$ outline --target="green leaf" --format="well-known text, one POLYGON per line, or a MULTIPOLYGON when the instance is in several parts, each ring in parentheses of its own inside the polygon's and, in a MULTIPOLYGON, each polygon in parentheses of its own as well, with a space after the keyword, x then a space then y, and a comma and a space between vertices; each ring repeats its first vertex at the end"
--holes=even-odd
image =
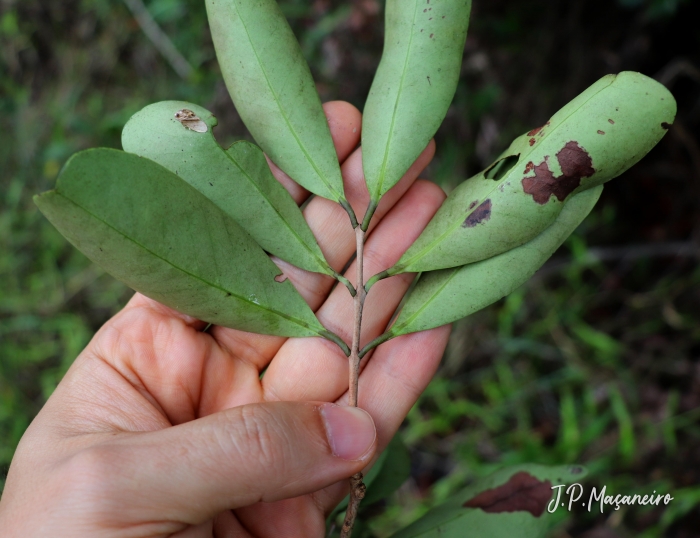
MULTIPOLYGON (((369 471, 364 477, 363 481, 366 487, 366 492, 359 509, 360 514, 370 505, 386 498, 400 487, 410 475, 410 455, 400 433, 397 433, 387 446, 369 471)), ((331 513, 326 521, 328 527, 336 519, 338 515, 344 512, 348 504, 347 495, 343 500, 331 513)))
POLYGON ((386 4, 386 31, 383 54, 364 109, 362 135, 363 167, 372 202, 376 204, 384 193, 397 183, 427 145, 442 122, 454 95, 459 77, 472 0, 449 0, 431 3, 424 0, 388 0, 386 4))
POLYGON ((507 536, 522 538, 536 538, 545 536, 553 514, 557 509, 564 510, 557 501, 557 494, 562 493, 558 500, 566 503, 579 492, 579 487, 571 491, 572 495, 565 494, 566 488, 573 484, 578 484, 587 472, 582 466, 558 466, 554 467, 532 464, 507 467, 477 481, 439 506, 432 509, 416 522, 394 534, 391 538, 500 538, 507 536))
POLYGON ((674 98, 663 85, 639 73, 624 72, 603 77, 553 116, 543 127, 531 131, 515 140, 494 165, 463 183, 453 191, 418 239, 387 274, 427 271, 463 265, 488 258, 527 242, 549 226, 562 209, 564 202, 572 195, 601 184, 619 175, 642 158, 664 135, 675 117, 676 107, 674 98))
POLYGON ((206 4, 210 27, 218 59, 228 90, 241 117, 255 139, 270 158, 293 179, 315 194, 338 202, 347 207, 339 164, 326 118, 308 66, 302 54, 299 44, 275 0, 207 0, 206 4))
POLYGON ((111 274, 134 289, 168 306, 207 322, 253 332, 286 336, 327 336, 327 332, 289 281, 279 283, 275 279, 281 272, 247 233, 208 199, 173 173, 145 158, 115 150, 100 148, 80 152, 69 159, 58 180, 56 189, 34 197, 38 207, 68 240, 88 257, 111 274))
POLYGON ((237 142, 225 151, 217 143, 212 132, 217 122, 211 112, 194 104, 178 101, 167 101, 149 105, 133 116, 125 126, 122 135, 122 143, 125 150, 155 161, 182 178, 212 201, 251 235, 263 249, 278 257, 306 270, 333 275, 334 271, 329 267, 300 209, 283 186, 272 175, 263 153, 254 145, 245 141, 237 142), (192 131, 175 119, 175 114, 182 109, 193 111, 209 128, 203 133, 192 131))
MULTIPOLYGON (((385 458, 382 465, 377 467, 377 472, 373 479, 369 484, 367 488, 366 494, 362 502, 362 506, 367 506, 386 498, 397 490, 410 476, 411 464, 409 451, 402 439, 400 433, 397 433, 387 447, 382 456, 385 458)), ((374 472, 374 466, 370 472, 374 472)))
POLYGON ((409 296, 394 325, 381 338, 385 340, 392 337, 437 327, 465 317, 489 305, 515 290, 531 277, 557 249, 585 218, 597 202, 603 187, 599 186, 574 196, 570 199, 552 225, 526 244, 491 258, 460 267, 423 273, 409 296))

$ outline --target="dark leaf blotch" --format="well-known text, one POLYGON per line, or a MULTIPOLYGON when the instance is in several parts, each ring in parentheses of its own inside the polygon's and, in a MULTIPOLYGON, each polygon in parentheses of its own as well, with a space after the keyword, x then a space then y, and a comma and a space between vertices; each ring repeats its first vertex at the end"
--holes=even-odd
POLYGON ((526 511, 536 517, 540 517, 544 511, 552 495, 551 482, 539 480, 526 472, 522 471, 513 475, 508 482, 498 487, 484 491, 462 505, 468 508, 479 508, 488 513, 496 513, 526 511))
MULTIPOLYGON (((492 204, 490 199, 487 199, 474 210, 465 220, 461 226, 465 228, 470 228, 475 226, 480 223, 487 221, 490 217, 492 204)), ((475 203, 473 201, 470 205, 471 209, 475 203)))
POLYGON ((554 177, 549 168, 547 158, 534 168, 535 176, 523 178, 522 182, 525 193, 532 195, 535 202, 544 205, 549 201, 551 195, 555 195, 558 200, 562 201, 580 185, 582 178, 591 176, 595 173, 590 155, 574 141, 569 141, 556 155, 563 173, 560 177, 554 177))

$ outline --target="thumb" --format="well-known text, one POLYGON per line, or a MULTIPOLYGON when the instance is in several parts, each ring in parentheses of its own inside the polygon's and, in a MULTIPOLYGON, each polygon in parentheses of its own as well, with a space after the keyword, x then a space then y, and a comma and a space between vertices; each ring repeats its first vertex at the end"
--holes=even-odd
POLYGON ((297 496, 319 490, 359 471, 368 464, 376 449, 376 431, 371 415, 360 409, 320 403, 276 402, 245 405, 177 426, 153 432, 132 434, 92 449, 102 466, 109 465, 109 489, 120 502, 119 518, 123 521, 175 521, 192 524, 204 521, 226 510, 253 504, 259 501, 273 501, 297 496))

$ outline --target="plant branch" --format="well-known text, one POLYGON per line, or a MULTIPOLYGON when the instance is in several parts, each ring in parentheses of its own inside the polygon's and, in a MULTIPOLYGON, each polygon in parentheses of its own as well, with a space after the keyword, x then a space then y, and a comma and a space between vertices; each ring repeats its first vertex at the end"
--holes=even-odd
POLYGON ((183 79, 188 79, 192 74, 194 70, 189 63, 177 49, 165 32, 161 29, 148 11, 142 0, 123 0, 133 15, 143 32, 179 76, 183 79))
POLYGON ((356 293, 356 289, 355 288, 347 278, 334 271, 334 278, 344 285, 345 285, 352 297, 355 297, 356 293))
MULTIPOLYGON (((349 361, 349 405, 354 407, 358 406, 358 391, 360 362, 361 358, 359 353, 360 343, 362 314, 366 293, 364 286, 363 271, 363 258, 365 231, 358 225, 355 229, 356 239, 356 264, 357 276, 355 288, 357 292, 354 298, 354 319, 352 345, 349 361)), ((350 478, 351 489, 349 502, 341 532, 341 538, 350 538, 360 503, 365 494, 366 488, 363 482, 363 476, 360 471, 350 478)))
POLYGON ((342 198, 339 203, 345 210, 350 218, 351 224, 354 230, 358 225, 357 218, 352 207, 346 199, 342 198))
POLYGON ((386 278, 391 275, 388 274, 388 270, 385 270, 375 275, 369 279, 364 287, 365 287, 365 291, 368 292, 372 286, 382 279, 386 278))
POLYGON ((370 351, 381 344, 395 337, 395 336, 391 331, 387 331, 364 346, 359 352, 359 356, 360 360, 370 351))
POLYGON ((320 335, 328 340, 333 342, 340 347, 343 352, 346 356, 350 356, 351 352, 350 348, 347 345, 339 336, 332 332, 327 330, 321 332, 320 335))
POLYGON ((370 201, 364 217, 361 227, 366 232, 369 226, 371 220, 378 206, 378 202, 371 200, 370 201))
POLYGON ((357 408, 358 402, 358 385, 360 357, 359 356, 362 316, 366 292, 364 288, 363 271, 363 262, 364 240, 365 232, 359 226, 355 228, 356 242, 356 269, 357 273, 356 290, 357 292, 354 297, 354 313, 353 334, 350 360, 349 389, 350 393, 349 398, 349 405, 357 408))

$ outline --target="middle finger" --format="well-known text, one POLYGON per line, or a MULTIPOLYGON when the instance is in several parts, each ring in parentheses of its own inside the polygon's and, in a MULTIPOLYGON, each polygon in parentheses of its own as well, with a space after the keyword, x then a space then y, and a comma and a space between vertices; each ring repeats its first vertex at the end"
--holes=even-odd
MULTIPOLYGON (((321 339, 290 339, 284 344, 266 372, 262 382, 264 400, 305 400, 334 401, 341 396, 348 386, 348 360, 336 345, 321 339)), ((414 183, 392 211, 379 223, 375 231, 370 235, 365 248, 365 272, 370 276, 393 265, 418 236, 440 206, 445 196, 438 186, 425 180, 414 183)), ((365 305, 362 328, 362 342, 366 343, 380 334, 385 328, 412 280, 412 275, 400 275, 377 283, 368 295, 365 305)), ((322 324, 349 342, 353 326, 353 309, 351 297, 344 288, 336 287, 317 313, 322 324)), ((354 263, 347 272, 350 279, 354 273, 354 263)))
MULTIPOLYGON (((355 244, 355 235, 345 211, 338 203, 316 196, 305 209, 304 215, 327 261, 337 271, 341 271, 354 254, 355 244)), ((260 335, 217 326, 212 329, 212 334, 221 345, 232 352, 235 357, 253 365, 260 370, 264 369, 285 342, 285 338, 266 335, 260 335)), ((278 259, 273 259, 315 312, 324 302, 336 281, 326 275, 306 271, 278 259)), ((363 176, 361 149, 356 149, 342 166, 346 197, 356 213, 361 219, 370 197, 363 176)), ((381 200, 370 227, 370 232, 397 203, 434 156, 435 145, 432 140, 402 179, 381 200)), ((335 289, 349 300, 350 296, 344 285, 335 289)), ((299 341, 307 343, 306 338, 299 341)))

